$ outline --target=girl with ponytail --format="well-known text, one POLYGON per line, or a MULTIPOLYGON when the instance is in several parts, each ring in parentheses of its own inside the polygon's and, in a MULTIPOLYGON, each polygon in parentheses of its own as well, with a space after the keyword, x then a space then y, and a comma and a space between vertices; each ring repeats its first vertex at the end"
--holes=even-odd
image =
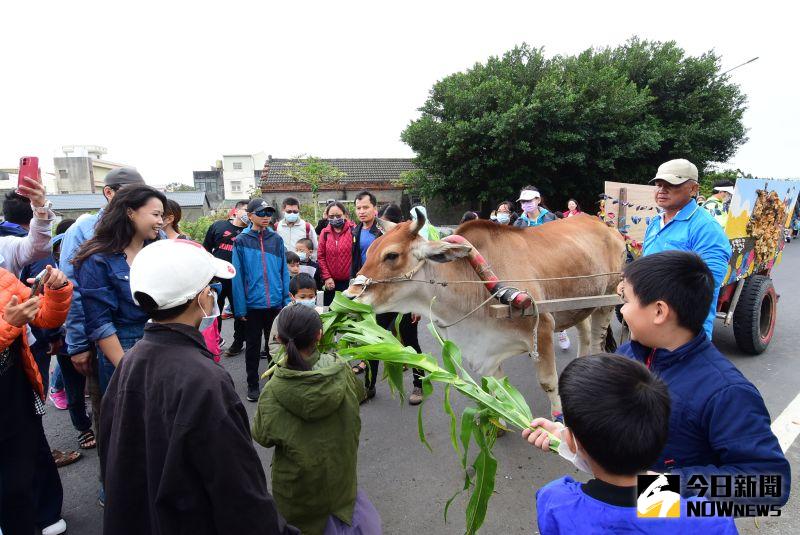
POLYGON ((376 535, 381 533, 381 521, 378 513, 362 491, 357 489, 357 457, 360 429, 359 403, 365 396, 364 383, 358 380, 346 362, 334 353, 321 353, 317 347, 322 334, 322 324, 319 314, 312 308, 299 304, 292 304, 282 310, 275 320, 278 338, 287 355, 279 364, 260 396, 252 430, 253 438, 263 446, 275 448, 272 464, 272 491, 281 514, 304 534, 351 534, 376 535))

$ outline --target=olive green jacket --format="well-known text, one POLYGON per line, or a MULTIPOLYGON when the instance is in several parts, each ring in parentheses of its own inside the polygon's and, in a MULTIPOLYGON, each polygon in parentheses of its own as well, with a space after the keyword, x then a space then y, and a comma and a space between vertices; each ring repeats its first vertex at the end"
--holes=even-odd
POLYGON ((357 487, 357 457, 360 429, 359 402, 365 395, 363 382, 358 381, 347 363, 335 355, 317 353, 310 358, 313 368, 309 371, 298 371, 279 366, 261 394, 253 424, 252 434, 256 441, 265 447, 276 447, 272 463, 272 492, 282 515, 305 534, 322 534, 330 514, 349 524, 352 519, 357 487))

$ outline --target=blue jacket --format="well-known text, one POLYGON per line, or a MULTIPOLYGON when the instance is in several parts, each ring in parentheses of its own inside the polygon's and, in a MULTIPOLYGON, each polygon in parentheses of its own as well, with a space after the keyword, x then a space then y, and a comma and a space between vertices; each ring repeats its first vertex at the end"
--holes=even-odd
POLYGON ((705 333, 711 340, 713 329, 713 322, 716 315, 717 300, 720 287, 727 273, 731 254, 730 242, 722 228, 709 213, 704 210, 693 199, 665 226, 661 228, 663 213, 656 216, 647 227, 643 245, 643 256, 670 250, 680 250, 694 252, 703 258, 714 276, 715 288, 710 311, 704 324, 705 333))
POLYGON ((766 499, 760 502, 785 504, 788 499, 791 480, 790 466, 770 425, 770 417, 760 393, 741 373, 708 339, 703 332, 688 343, 671 352, 664 349, 653 350, 633 341, 620 347, 617 352, 649 365, 650 369, 666 383, 671 397, 671 411, 667 443, 653 470, 680 474, 684 486, 692 474, 703 474, 710 483, 710 475, 743 475, 778 474, 782 476, 783 492, 780 499, 766 499))
MULTIPOLYGON (((539 531, 542 535, 561 534, 579 534, 584 535, 634 533, 657 535, 690 534, 716 534, 729 535, 738 533, 732 518, 704 518, 686 517, 686 499, 681 500, 681 518, 638 518, 635 506, 613 505, 590 495, 584 490, 584 486, 567 475, 549 483, 537 491, 537 518, 539 531)), ((699 499, 692 496, 691 501, 699 499)))
POLYGON ((77 270, 76 275, 81 288, 83 307, 85 314, 85 333, 90 341, 95 342, 116 334, 121 327, 131 327, 142 330, 150 317, 134 302, 130 287, 130 268, 123 253, 105 254, 98 253, 90 256, 83 261, 77 270))
POLYGON ((251 225, 239 234, 233 244, 233 264, 237 272, 232 284, 233 292, 233 309, 238 317, 245 316, 248 310, 276 308, 280 309, 290 303, 289 288, 290 279, 283 240, 276 232, 268 227, 260 232, 254 231, 251 225))
POLYGON ((548 222, 556 220, 558 218, 553 213, 542 207, 539 207, 540 215, 534 220, 529 219, 523 211, 522 215, 514 222, 514 227, 529 227, 538 226, 548 222))
POLYGON ((97 214, 85 214, 80 216, 74 224, 70 226, 65 233, 62 241, 59 267, 73 284, 73 298, 66 322, 66 336, 67 354, 73 355, 90 350, 90 343, 85 330, 84 311, 81 293, 72 261, 81 245, 93 237, 96 224, 103 212, 102 208, 97 214))

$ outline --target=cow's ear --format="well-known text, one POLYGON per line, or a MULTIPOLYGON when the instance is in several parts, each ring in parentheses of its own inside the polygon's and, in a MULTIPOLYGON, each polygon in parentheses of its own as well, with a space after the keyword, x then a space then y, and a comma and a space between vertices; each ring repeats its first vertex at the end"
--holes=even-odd
POLYGON ((419 244, 418 256, 435 262, 443 263, 450 262, 457 259, 465 257, 471 252, 472 247, 468 245, 450 243, 442 241, 432 241, 419 244))
POLYGON ((385 234, 389 232, 395 228, 397 224, 387 220, 381 218, 377 218, 376 221, 380 230, 385 234))

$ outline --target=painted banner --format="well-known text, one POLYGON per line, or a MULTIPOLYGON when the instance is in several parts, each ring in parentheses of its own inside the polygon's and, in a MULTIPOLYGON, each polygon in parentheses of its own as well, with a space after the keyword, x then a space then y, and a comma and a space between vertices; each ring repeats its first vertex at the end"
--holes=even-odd
POLYGON ((723 284, 735 282, 756 272, 769 270, 781 261, 783 248, 785 244, 783 230, 789 226, 800 188, 800 180, 746 179, 741 178, 736 180, 734 195, 730 203, 728 218, 725 231, 731 243, 732 253, 727 275, 723 284))

